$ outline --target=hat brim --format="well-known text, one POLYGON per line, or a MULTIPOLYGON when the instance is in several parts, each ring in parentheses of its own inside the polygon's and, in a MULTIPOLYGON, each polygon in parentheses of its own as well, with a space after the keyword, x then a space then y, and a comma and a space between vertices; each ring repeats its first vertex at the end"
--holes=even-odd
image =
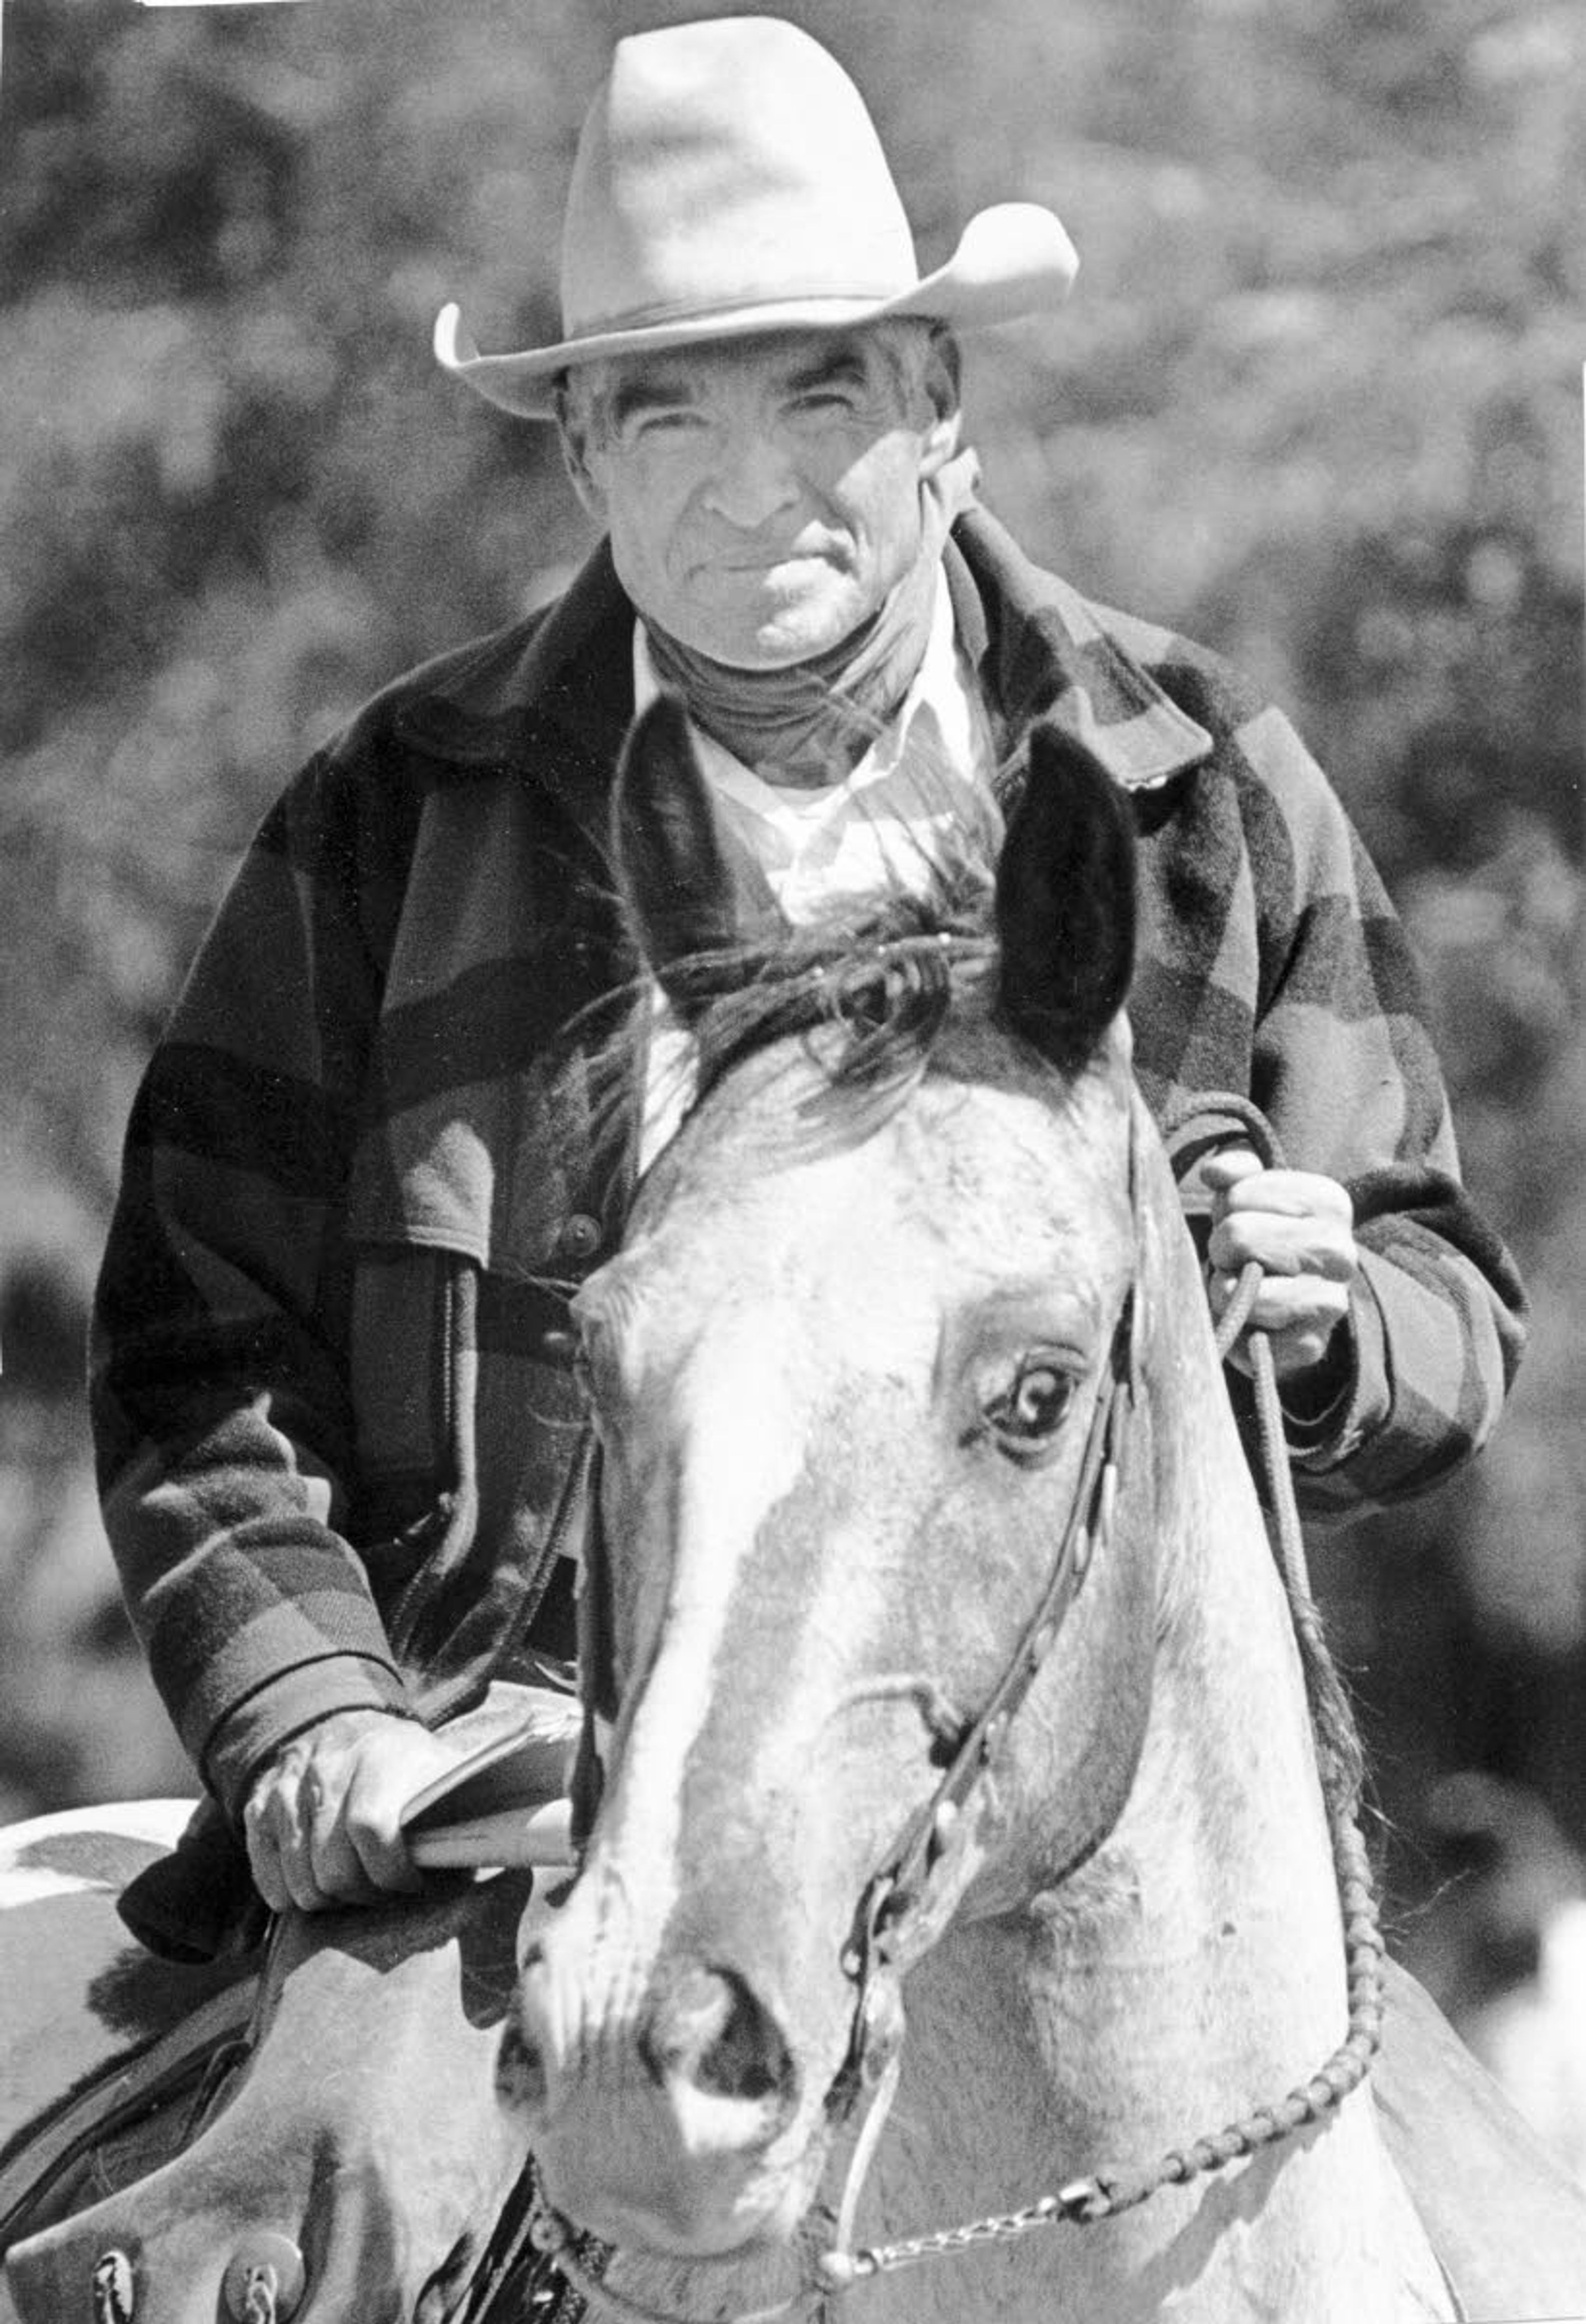
POLYGON ((1067 296, 1080 263, 1073 244, 1056 215, 1036 204, 993 205, 970 220, 951 259, 917 282, 883 297, 812 295, 655 315, 604 331, 580 335, 538 349, 483 355, 462 327, 458 306, 447 304, 436 319, 433 345, 438 364, 500 408, 522 418, 553 418, 553 381, 570 365, 609 357, 786 331, 847 328, 890 318, 920 317, 970 330, 1056 310, 1067 296))

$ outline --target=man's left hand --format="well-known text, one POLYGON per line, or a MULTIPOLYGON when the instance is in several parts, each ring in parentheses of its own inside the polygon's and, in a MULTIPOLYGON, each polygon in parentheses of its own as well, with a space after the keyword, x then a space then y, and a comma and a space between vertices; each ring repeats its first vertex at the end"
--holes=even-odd
MULTIPOLYGON (((1319 1174, 1265 1167, 1249 1148, 1233 1148, 1204 1162, 1199 1176, 1213 1195, 1209 1291, 1214 1315, 1221 1316, 1231 1298, 1243 1268, 1253 1260, 1261 1266, 1265 1278, 1246 1327, 1269 1335, 1277 1378, 1295 1384, 1325 1360, 1349 1312, 1351 1287, 1360 1268, 1351 1197, 1341 1183, 1319 1174)), ((1231 1359, 1249 1370, 1241 1335, 1231 1359)))

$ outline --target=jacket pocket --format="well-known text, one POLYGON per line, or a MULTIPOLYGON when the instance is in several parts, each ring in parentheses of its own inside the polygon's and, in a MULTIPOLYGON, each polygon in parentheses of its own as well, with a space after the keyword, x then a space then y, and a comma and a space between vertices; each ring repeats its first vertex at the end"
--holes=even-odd
POLYGON ((368 1562, 383 1609, 388 1609, 392 1591, 402 1589, 429 1550, 456 1480, 455 1443, 457 1414, 456 1276, 465 1261, 452 1252, 395 1243, 357 1245, 353 1268, 348 1361, 355 1427, 355 1482, 351 1526, 355 1545, 368 1562))
POLYGON ((365 1143, 349 1194, 352 1259, 351 1385, 356 1433, 359 1527, 372 1572, 383 1562, 391 1587, 374 1583, 405 1668, 424 1681, 531 1636, 549 1654, 571 1654, 570 1590, 553 1591, 556 1519, 580 1443, 582 1402, 568 1365, 567 1299, 615 1245, 624 1172, 598 1132, 587 1059, 566 1051, 404 1112, 365 1143), (542 1603, 560 1625, 554 1637, 532 1628, 542 1603))
MULTIPOLYGON (((527 1642, 560 1659, 573 1653, 570 1573, 560 1573, 557 1524, 580 1446, 583 1404, 567 1360, 567 1296, 571 1286, 524 1282, 479 1270, 465 1254, 383 1244, 361 1250, 355 1263, 351 1364, 357 1444, 356 1539, 399 1665, 420 1693, 511 1672, 506 1658, 527 1642)), ((580 1254, 599 1255, 599 1231, 574 1213, 580 1254)))

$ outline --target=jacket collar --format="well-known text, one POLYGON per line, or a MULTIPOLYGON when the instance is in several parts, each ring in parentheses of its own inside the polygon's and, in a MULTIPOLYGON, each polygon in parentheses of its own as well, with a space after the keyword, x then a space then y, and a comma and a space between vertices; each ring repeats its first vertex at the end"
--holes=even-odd
POLYGON ((949 546, 948 571, 961 639, 977 665, 983 687, 1014 745, 1037 719, 1051 722, 1083 742, 1120 786, 1130 790, 1155 788, 1212 755, 1213 736, 1173 699, 1142 662, 1128 650, 1094 608, 1063 579, 1033 565, 998 521, 977 508, 960 520, 949 546))
POLYGON ((393 715, 399 739, 458 772, 531 770, 596 841, 604 841, 612 780, 633 713, 632 636, 635 612, 616 577, 607 542, 603 539, 549 610, 425 669, 403 688, 393 715))
MULTIPOLYGON (((549 612, 444 663, 400 705, 395 717, 403 739, 460 769, 530 764, 586 827, 604 830, 611 781, 633 709, 632 637, 634 614, 603 540, 549 612)), ((1032 564, 997 521, 977 509, 961 519, 947 547, 947 568, 958 631, 1007 735, 1015 742, 1036 719, 1049 719, 1084 743, 1120 785, 1130 790, 1157 788, 1211 755, 1212 735, 1183 710, 1071 586, 1032 564)))

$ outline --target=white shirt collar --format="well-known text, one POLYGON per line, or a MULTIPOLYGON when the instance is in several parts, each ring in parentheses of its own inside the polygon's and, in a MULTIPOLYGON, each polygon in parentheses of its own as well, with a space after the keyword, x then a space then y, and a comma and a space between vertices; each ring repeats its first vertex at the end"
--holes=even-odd
MULTIPOLYGON (((989 784, 995 760, 989 719, 967 658, 957 648, 950 592, 944 574, 939 576, 927 650, 897 714, 842 781, 817 789, 777 786, 762 778, 696 725, 692 730, 702 769, 728 819, 764 869, 784 912, 794 921, 807 921, 838 903, 900 885, 917 886, 966 833, 992 855, 1000 834, 989 784)), ((635 622, 633 669, 636 715, 658 696, 659 687, 641 622, 635 622)))

